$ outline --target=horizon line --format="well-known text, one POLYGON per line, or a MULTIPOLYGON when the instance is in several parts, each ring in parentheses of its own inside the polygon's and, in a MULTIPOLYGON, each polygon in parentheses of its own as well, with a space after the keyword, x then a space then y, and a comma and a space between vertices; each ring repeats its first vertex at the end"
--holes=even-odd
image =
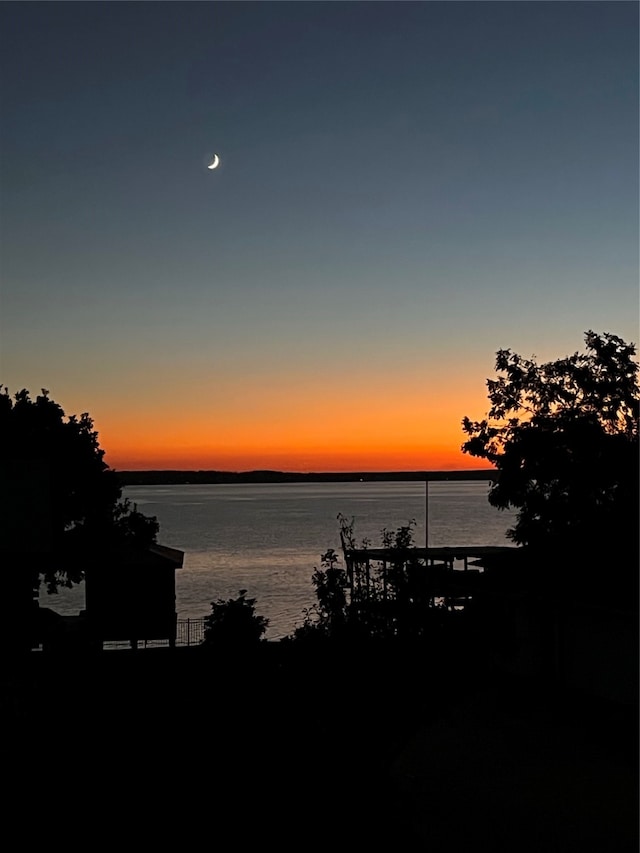
POLYGON ((245 469, 188 468, 129 468, 117 469, 110 466, 110 470, 120 473, 207 473, 230 474, 265 473, 290 474, 297 475, 320 474, 324 475, 331 474, 360 474, 364 473, 375 474, 400 473, 476 473, 496 471, 495 467, 472 468, 436 469, 381 469, 377 470, 369 469, 353 469, 348 471, 324 470, 299 471, 284 469, 263 468, 245 469))

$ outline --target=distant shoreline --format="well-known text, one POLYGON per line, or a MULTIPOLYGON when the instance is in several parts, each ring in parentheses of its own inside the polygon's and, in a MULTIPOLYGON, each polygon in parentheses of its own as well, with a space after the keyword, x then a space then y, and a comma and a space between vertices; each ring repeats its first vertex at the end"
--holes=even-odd
POLYGON ((195 470, 191 471, 175 470, 115 471, 122 486, 198 484, 267 483, 341 482, 420 481, 484 481, 495 480, 497 476, 495 469, 475 470, 429 471, 351 472, 335 472, 307 473, 259 470, 239 472, 208 470, 195 470))

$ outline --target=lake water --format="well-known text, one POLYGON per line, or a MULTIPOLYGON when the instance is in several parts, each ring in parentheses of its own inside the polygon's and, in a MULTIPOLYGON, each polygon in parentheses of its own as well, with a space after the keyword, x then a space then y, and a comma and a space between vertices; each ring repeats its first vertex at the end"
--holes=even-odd
MULTIPOLYGON (((415 518, 414 538, 417 545, 425 545, 426 484, 418 482, 357 482, 347 483, 233 484, 127 487, 123 492, 145 515, 155 515, 160 523, 159 543, 184 551, 184 567, 176 572, 176 607, 179 619, 201 618, 210 612, 212 600, 237 596, 239 589, 247 589, 250 597, 256 598, 256 611, 270 620, 266 638, 273 640, 289 635, 303 620, 303 610, 316 602, 311 578, 315 567, 320 567, 321 555, 333 547, 341 556, 338 513, 353 519, 356 539, 370 538, 372 547, 379 545, 381 528, 394 530, 415 518)), ((509 545, 505 531, 513 522, 513 514, 498 511, 487 503, 488 482, 430 482, 428 545, 509 545)), ((42 590, 40 603, 66 615, 75 614, 84 606, 83 586, 50 597, 42 590)))

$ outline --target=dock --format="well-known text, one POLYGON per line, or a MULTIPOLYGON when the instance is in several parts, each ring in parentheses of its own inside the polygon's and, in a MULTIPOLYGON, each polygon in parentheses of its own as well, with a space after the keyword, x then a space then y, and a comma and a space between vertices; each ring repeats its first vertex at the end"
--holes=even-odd
POLYGON ((406 548, 391 547, 365 548, 352 547, 342 531, 341 540, 349 595, 352 603, 364 602, 373 598, 386 601, 402 598, 419 601, 428 606, 441 606, 458 609, 465 607, 481 589, 487 565, 497 561, 503 564, 511 557, 516 561, 522 550, 517 546, 483 546, 479 545, 424 547, 414 546, 406 548))

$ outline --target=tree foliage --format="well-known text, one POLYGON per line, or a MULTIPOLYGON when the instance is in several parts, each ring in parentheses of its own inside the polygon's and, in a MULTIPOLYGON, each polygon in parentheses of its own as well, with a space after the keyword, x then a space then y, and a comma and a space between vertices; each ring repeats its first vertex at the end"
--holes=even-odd
POLYGON ((3 473, 3 514, 14 519, 13 530, 6 531, 13 541, 3 543, 3 551, 32 557, 21 561, 31 569, 33 589, 44 581, 50 591, 79 582, 88 558, 111 548, 126 546, 145 547, 155 541, 159 527, 156 518, 144 516, 123 497, 117 474, 106 463, 93 422, 88 413, 66 416, 61 406, 49 397, 46 388, 34 400, 25 388, 12 398, 5 386, 0 385, 0 461, 3 473), (32 541, 38 530, 43 539, 40 543, 32 541), (16 527, 23 539, 16 541, 16 527))
POLYGON ((241 589, 237 598, 221 599, 211 603, 211 612, 204 620, 204 635, 203 644, 207 646, 222 646, 237 649, 255 646, 261 640, 268 627, 269 620, 255 612, 256 598, 247 598, 247 589, 241 589))
POLYGON ((297 641, 327 639, 343 634, 349 622, 349 612, 346 592, 347 584, 346 571, 339 566, 339 555, 331 548, 321 556, 321 568, 315 567, 312 577, 317 603, 304 610, 303 623, 295 629, 291 638, 297 641))
POLYGON ((495 367, 499 378, 487 380, 489 412, 481 422, 463 418, 463 430, 469 437, 462 447, 464 453, 487 460, 496 466, 498 476, 490 488, 489 503, 499 508, 516 508, 516 523, 507 535, 515 542, 534 550, 588 556, 591 561, 615 554, 621 559, 636 557, 638 546, 638 417, 640 398, 635 346, 612 334, 585 333, 586 350, 540 365, 534 358, 526 359, 508 349, 497 351, 495 367))
POLYGON ((384 527, 380 532, 380 545, 387 553, 389 559, 383 560, 366 557, 372 544, 369 538, 357 539, 354 532, 354 520, 339 513, 338 518, 343 543, 350 550, 359 551, 364 563, 356 560, 352 566, 350 577, 333 548, 321 556, 321 568, 315 568, 312 578, 318 602, 304 612, 304 620, 289 639, 296 641, 386 641, 398 639, 418 640, 432 635, 434 628, 439 627, 447 616, 446 609, 425 587, 426 567, 424 561, 416 556, 413 532, 416 522, 414 518, 394 530, 384 527))

